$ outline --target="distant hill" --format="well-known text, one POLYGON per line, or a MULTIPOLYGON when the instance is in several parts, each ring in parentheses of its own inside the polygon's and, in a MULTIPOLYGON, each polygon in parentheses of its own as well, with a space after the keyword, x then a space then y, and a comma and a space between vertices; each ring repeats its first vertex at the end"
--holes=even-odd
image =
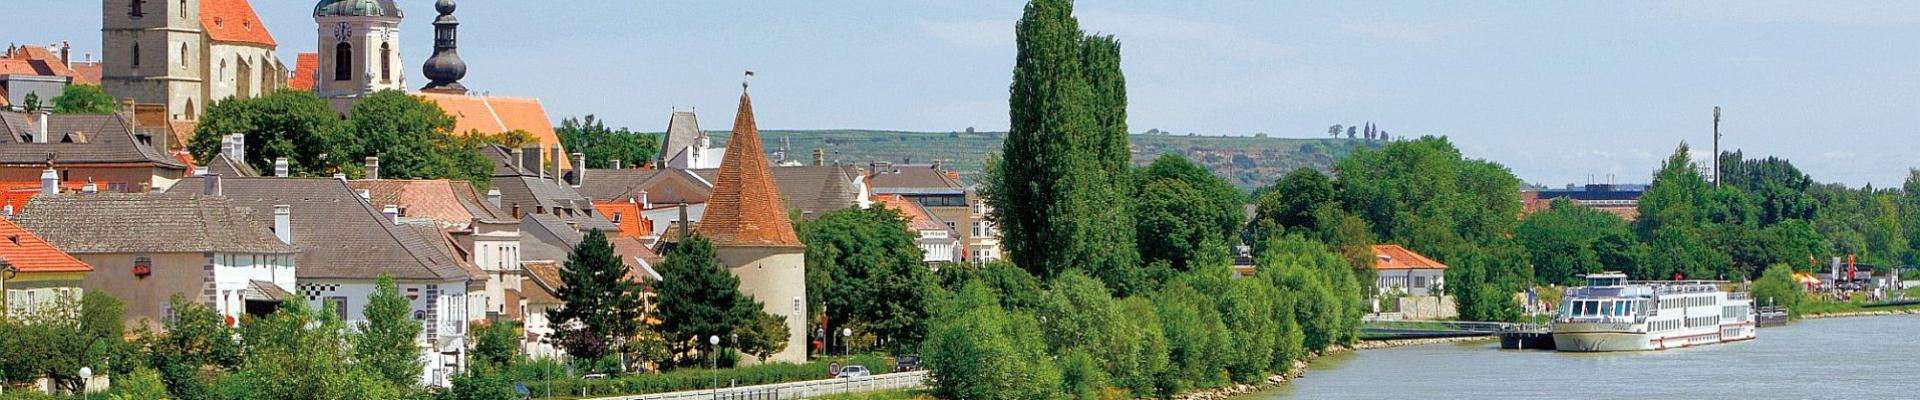
MULTIPOLYGON (((810 164, 814 148, 824 150, 827 163, 863 165, 878 161, 923 164, 939 161, 949 169, 960 172, 968 182, 977 182, 988 154, 998 154, 1006 132, 924 132, 857 130, 762 130, 761 135, 770 156, 776 160, 783 148, 787 150, 786 159, 810 164)), ((1380 144, 1355 139, 1323 139, 1271 138, 1244 136, 1192 136, 1135 134, 1130 136, 1135 164, 1144 165, 1163 153, 1187 156, 1246 191, 1265 186, 1294 168, 1305 167, 1329 170, 1334 161, 1363 146, 1380 144)), ((710 132, 717 143, 725 143, 728 132, 710 132)))

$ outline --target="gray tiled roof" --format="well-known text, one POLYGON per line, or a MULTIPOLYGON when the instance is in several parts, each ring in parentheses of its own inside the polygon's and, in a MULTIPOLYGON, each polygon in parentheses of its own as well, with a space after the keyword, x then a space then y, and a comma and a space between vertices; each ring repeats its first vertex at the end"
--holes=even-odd
POLYGON ((217 174, 228 177, 258 177, 262 175, 249 164, 242 162, 238 162, 225 155, 218 155, 207 165, 209 173, 217 174))
POLYGON ((296 249, 279 241, 270 230, 271 208, 264 217, 265 223, 241 210, 229 199, 195 194, 167 196, 147 194, 98 193, 82 195, 35 196, 13 221, 68 253, 204 253, 209 252, 283 254, 293 253, 296 249))
POLYGON ((625 197, 636 187, 661 173, 669 170, 657 169, 626 168, 628 169, 589 169, 585 175, 586 179, 582 185, 576 191, 586 197, 593 199, 606 200, 625 197))
POLYGON ((601 216, 597 210, 591 210, 591 201, 584 197, 567 185, 561 185, 549 180, 526 176, 512 176, 510 177, 494 177, 493 187, 501 190, 502 194, 501 204, 503 209, 511 210, 514 205, 520 206, 524 215, 538 214, 539 208, 544 206, 546 213, 550 215, 556 213, 556 209, 561 209, 559 218, 584 230, 596 228, 609 232, 618 231, 618 227, 609 220, 601 216))
POLYGON ((704 135, 699 127, 696 114, 692 112, 676 112, 671 113, 669 125, 661 140, 661 147, 656 157, 661 158, 672 157, 683 149, 694 144, 699 136, 704 135))
POLYGON ((905 193, 904 191, 918 190, 923 193, 932 190, 949 191, 953 190, 964 191, 965 187, 962 183, 931 165, 930 164, 909 165, 875 166, 867 182, 875 193, 905 193))
MULTIPOLYGON (((291 206, 293 245, 301 250, 297 260, 299 279, 374 279, 385 273, 402 280, 468 280, 474 277, 454 259, 438 249, 419 233, 404 226, 391 223, 373 206, 359 197, 344 181, 328 178, 222 178, 223 193, 239 207, 252 209, 251 217, 270 224, 274 205, 291 206)), ((181 180, 168 194, 202 189, 201 176, 181 180)))
MULTIPOLYGON (((855 166, 788 166, 770 168, 776 185, 789 207, 799 209, 803 217, 810 218, 829 211, 853 207, 858 204, 859 196, 858 189, 853 182, 861 172, 855 166)), ((717 169, 702 169, 691 171, 710 181, 717 179, 717 169)))
POLYGON ((44 164, 49 154, 55 155, 55 163, 79 164, 94 163, 152 163, 158 166, 185 170, 186 165, 155 147, 163 139, 149 130, 136 133, 126 114, 95 115, 87 114, 63 114, 50 116, 48 124, 49 143, 34 143, 22 140, 22 135, 39 131, 30 114, 0 111, 0 164, 44 164), (74 139, 73 143, 60 143, 65 138, 74 139))

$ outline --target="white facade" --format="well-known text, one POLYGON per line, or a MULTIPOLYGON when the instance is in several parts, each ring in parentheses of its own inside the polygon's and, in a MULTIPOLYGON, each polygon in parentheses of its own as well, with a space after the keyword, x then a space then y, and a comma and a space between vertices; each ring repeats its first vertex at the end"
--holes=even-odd
POLYGON ((726 148, 712 148, 710 140, 703 132, 700 137, 691 145, 670 156, 667 160, 666 164, 668 168, 683 169, 714 169, 719 168, 724 157, 726 148))
MULTIPOLYGON (((642 217, 651 222, 653 229, 647 236, 659 236, 665 233, 672 223, 679 221, 680 216, 678 206, 664 207, 641 211, 642 217)), ((688 220, 696 224, 701 221, 706 209, 706 203, 687 204, 688 220)))
POLYGON ((923 253, 923 261, 928 263, 945 262, 953 262, 957 253, 955 246, 956 242, 948 230, 935 230, 920 230, 917 242, 923 253))
POLYGON ((209 41, 206 63, 207 68, 206 103, 229 98, 251 98, 265 95, 284 86, 288 69, 278 59, 273 47, 241 43, 228 43, 209 41))
MULTIPOLYGON (((422 324, 422 333, 416 340, 424 366, 421 384, 433 386, 449 386, 452 375, 465 368, 469 297, 466 280, 440 282, 397 281, 397 288, 401 296, 409 299, 410 315, 422 324)), ((364 310, 376 287, 377 282, 369 280, 308 280, 299 283, 300 293, 317 310, 332 304, 335 313, 351 326, 359 326, 367 323, 364 310)))
POLYGON ((246 301, 250 295, 258 297, 260 293, 255 292, 252 283, 258 281, 270 283, 288 293, 296 293, 296 269, 293 255, 215 253, 210 259, 208 265, 211 270, 215 309, 222 315, 236 320, 246 314, 246 301))
POLYGON ((509 315, 524 306, 524 300, 507 305, 506 290, 522 288, 525 277, 520 258, 520 232, 517 224, 502 224, 474 223, 472 239, 473 263, 487 274, 484 291, 484 298, 476 302, 475 311, 480 319, 493 315, 509 315))
POLYGON ((329 17, 317 17, 319 62, 315 78, 314 94, 324 98, 358 98, 382 90, 405 90, 407 73, 400 54, 400 24, 402 19, 398 17, 329 17))

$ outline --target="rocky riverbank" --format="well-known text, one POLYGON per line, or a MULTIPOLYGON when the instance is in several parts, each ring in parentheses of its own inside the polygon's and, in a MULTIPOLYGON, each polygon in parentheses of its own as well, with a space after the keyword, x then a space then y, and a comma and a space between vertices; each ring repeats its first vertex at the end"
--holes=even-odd
POLYGON ((1920 309, 1908 308, 1904 309, 1870 310, 1831 313, 1802 315, 1801 319, 1814 319, 1837 318, 1877 316, 1910 315, 1920 315, 1920 309))
POLYGON ((1290 381, 1304 376, 1311 360, 1322 356, 1360 350, 1377 349, 1445 343, 1494 340, 1495 337, 1481 337, 1433 338, 1421 339, 1361 341, 1352 347, 1336 347, 1322 354, 1310 356, 1307 361, 1295 361, 1293 371, 1287 374, 1270 376, 1264 382, 1257 384, 1235 384, 1220 388, 1194 391, 1173 397, 1177 400, 1221 400, 1253 393, 1283 385, 1290 381))

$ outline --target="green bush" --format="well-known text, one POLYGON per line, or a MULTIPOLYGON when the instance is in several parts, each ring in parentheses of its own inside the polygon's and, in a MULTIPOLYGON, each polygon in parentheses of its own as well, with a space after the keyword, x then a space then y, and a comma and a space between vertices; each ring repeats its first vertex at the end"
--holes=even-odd
POLYGON ((892 362, 887 358, 871 355, 861 355, 847 358, 817 360, 803 364, 776 363, 718 370, 708 369, 683 369, 657 374, 639 374, 615 377, 608 379, 582 379, 578 377, 562 377, 550 375, 558 364, 551 361, 528 361, 514 366, 512 375, 514 380, 526 384, 533 393, 547 393, 549 389, 556 394, 632 395, 710 389, 717 383, 723 386, 747 386, 824 379, 833 377, 828 373, 830 363, 838 362, 842 365, 862 365, 877 373, 892 371, 892 362))

